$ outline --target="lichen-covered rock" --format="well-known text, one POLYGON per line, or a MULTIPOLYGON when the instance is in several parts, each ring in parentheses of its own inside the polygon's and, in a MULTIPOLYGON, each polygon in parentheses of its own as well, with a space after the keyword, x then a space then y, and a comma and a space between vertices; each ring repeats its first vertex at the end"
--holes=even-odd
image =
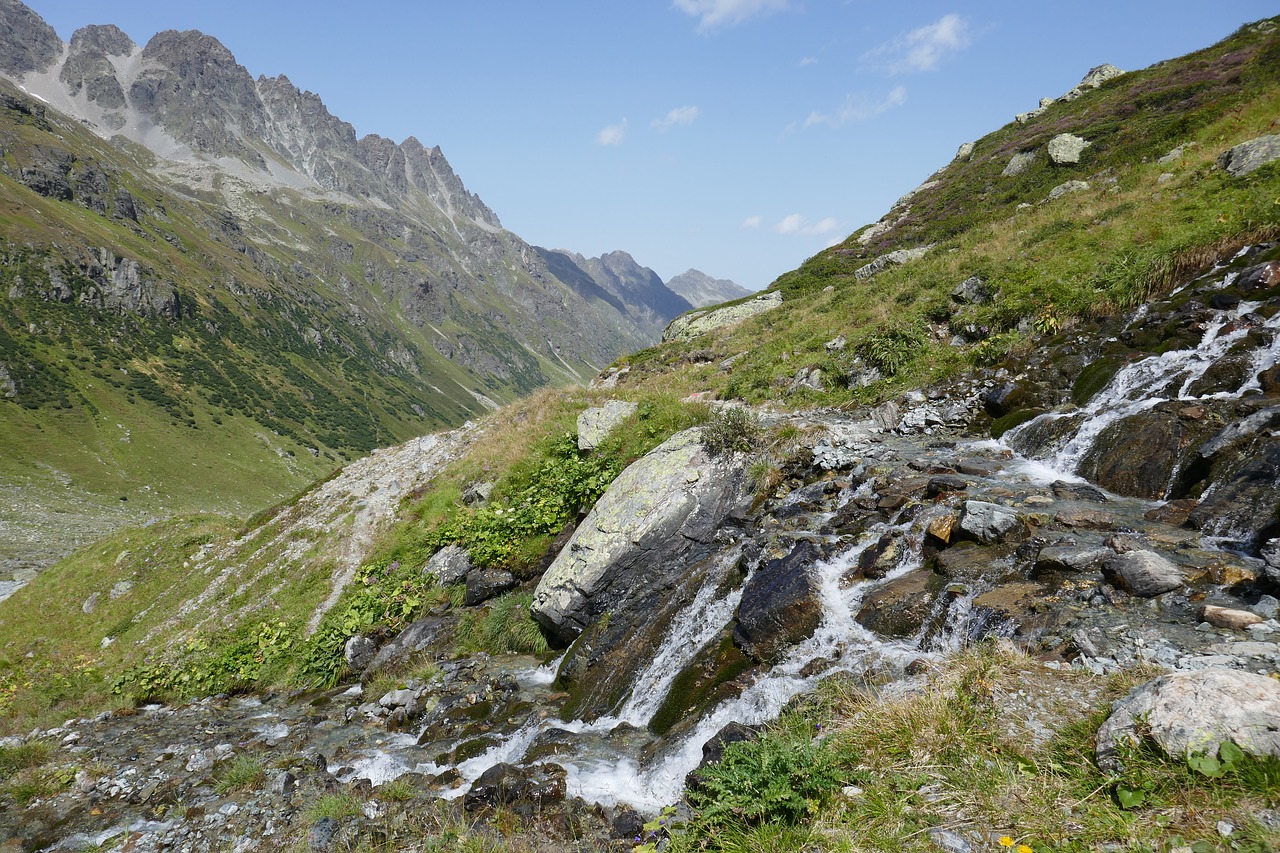
POLYGON ((1120 767, 1119 747, 1124 743, 1137 743, 1141 733, 1148 733, 1170 756, 1181 757, 1198 754, 1216 754, 1223 741, 1230 741, 1251 755, 1280 757, 1280 682, 1260 675, 1222 668, 1209 668, 1198 671, 1170 673, 1143 684, 1115 703, 1112 713, 1097 733, 1098 765, 1109 772, 1120 767))
POLYGON ((1020 175, 1026 172, 1032 165, 1036 158, 1036 153, 1033 149, 1032 151, 1021 151, 1014 154, 1002 172, 1002 176, 1007 177, 1012 177, 1020 175))
POLYGON ((1068 133, 1062 133, 1052 138, 1046 147, 1050 159, 1053 163, 1061 165, 1078 163, 1082 153, 1091 143, 1081 137, 1068 133))
POLYGON ((898 265, 917 260, 925 255, 934 246, 930 245, 906 249, 899 249, 878 257, 869 263, 855 270, 855 277, 860 280, 868 279, 889 266, 898 265))
POLYGON ((1222 154, 1217 161, 1219 166, 1224 169, 1233 177, 1242 177, 1280 158, 1280 135, 1264 135, 1233 147, 1222 154))
POLYGON ((1058 185, 1051 189, 1046 199, 1048 201, 1053 201, 1065 195, 1089 189, 1090 185, 1086 181, 1076 180, 1071 180, 1058 185))
POLYGON ((447 545, 438 550, 428 561, 424 568, 424 572, 435 576, 439 586, 446 586, 463 582, 473 567, 468 552, 463 548, 457 545, 447 545))
POLYGON ((690 312, 672 321, 663 333, 662 340, 667 341, 692 338, 712 330, 737 323, 747 318, 773 309, 782 304, 783 298, 779 291, 760 294, 751 300, 722 308, 706 311, 690 312))
POLYGON ((959 529, 972 538, 985 544, 992 544, 1003 540, 1018 524, 1018 516, 1016 510, 997 504, 974 500, 965 501, 959 524, 959 529))
POLYGON ((604 406, 588 408, 580 414, 577 420, 578 446, 580 450, 595 450, 615 428, 634 413, 638 406, 633 402, 618 400, 609 400, 604 406))
POLYGON ((353 672, 360 672, 372 661, 377 650, 377 644, 372 638, 359 634, 349 638, 344 646, 344 658, 347 665, 353 672))
POLYGON ((749 497, 744 466, 730 455, 712 457, 702 448, 698 429, 679 432, 624 471, 598 502, 538 583, 532 608, 534 618, 559 642, 569 643, 596 618, 608 610, 614 619, 625 618, 627 610, 655 588, 670 583, 681 570, 680 560, 698 543, 709 543, 726 515, 742 508, 749 497))

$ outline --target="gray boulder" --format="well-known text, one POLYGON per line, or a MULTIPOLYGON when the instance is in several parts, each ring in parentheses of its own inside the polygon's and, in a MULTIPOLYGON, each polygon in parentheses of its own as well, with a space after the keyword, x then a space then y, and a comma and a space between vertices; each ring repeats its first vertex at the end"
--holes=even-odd
POLYGON ((1089 189, 1090 185, 1087 182, 1079 180, 1071 180, 1058 185, 1051 189, 1046 199, 1048 201, 1055 200, 1065 195, 1089 189))
POLYGON ((1047 151, 1051 161, 1056 164, 1074 164, 1078 163, 1083 150, 1091 144, 1087 140, 1069 133, 1062 133, 1052 138, 1047 146, 1047 151))
POLYGON ((1035 563, 1034 569, 1037 574, 1046 572, 1075 574, 1091 570, 1113 554, 1109 549, 1101 547, 1084 547, 1065 545, 1063 546, 1048 546, 1041 549, 1035 563))
POLYGON ((344 659, 348 667, 354 672, 360 672, 371 662, 377 650, 377 645, 373 639, 363 635, 356 635, 349 638, 344 647, 344 659))
POLYGON ((864 280, 891 266, 912 262, 924 256, 934 245, 930 244, 925 246, 896 250, 878 257, 869 263, 855 270, 855 277, 859 280, 864 280))
POLYGON ((871 417, 877 428, 884 432, 891 432, 898 426, 901 420, 901 410, 895 401, 886 401, 872 411, 871 417))
POLYGON ((782 304, 783 298, 779 291, 760 294, 751 300, 717 309, 706 311, 693 311, 678 317, 669 324, 662 336, 663 341, 690 339, 711 330, 735 324, 749 317, 774 309, 782 304))
POLYGON ((752 576, 743 591, 733 635, 735 643, 756 661, 770 664, 778 661, 788 647, 811 636, 821 622, 821 607, 816 586, 810 575, 810 567, 820 559, 819 548, 808 540, 799 542, 786 557, 766 561, 752 576))
POLYGON ((1002 176, 1009 177, 1020 175, 1027 171, 1032 165, 1036 158, 1036 151, 1022 151, 1014 154, 1002 172, 1002 176))
POLYGON ((610 433, 620 424, 634 413, 638 407, 636 403, 622 400, 609 400, 604 406, 588 408, 580 414, 577 420, 578 446, 580 450, 593 450, 600 446, 610 433))
POLYGON ((1272 538, 1261 547, 1260 554, 1263 560, 1263 572, 1267 578, 1276 584, 1280 584, 1280 538, 1272 538))
POLYGON ((463 582, 473 567, 468 552, 460 546, 454 545, 447 545, 436 552, 428 561, 425 567, 424 572, 435 576, 438 584, 443 587, 463 582))
POLYGON ((1103 564, 1103 573, 1118 585, 1139 597, 1150 598, 1183 586, 1183 574, 1179 567, 1159 554, 1148 550, 1135 550, 1110 556, 1103 564))
POLYGON ((788 387, 786 393, 791 394, 804 390, 811 390, 821 392, 825 390, 821 369, 817 367, 802 368, 796 373, 788 387))
POLYGON ((1280 135, 1264 135, 1233 147, 1222 154, 1216 163, 1233 177, 1242 177, 1280 158, 1280 135))
POLYGON ((951 293, 952 300, 961 304, 985 304, 991 301, 992 295, 991 291, 985 280, 978 276, 971 276, 957 285, 951 293))
POLYGON ((478 605, 507 591, 514 588, 517 584, 516 578, 509 571, 494 569, 473 570, 466 576, 466 588, 464 600, 464 604, 468 606, 478 605))
POLYGON ((998 504, 975 500, 970 500, 965 502, 959 522, 960 529, 976 540, 985 544, 992 544, 1002 541, 1018 524, 1018 516, 1015 510, 998 504))
POLYGON ((1097 733, 1097 755, 1099 766, 1110 773, 1120 767, 1118 750, 1122 744, 1136 743, 1147 732, 1166 753, 1178 757, 1199 754, 1216 754, 1223 741, 1230 741, 1251 755, 1280 757, 1280 682, 1260 675, 1222 668, 1209 668, 1198 671, 1170 673, 1143 684, 1115 703, 1111 715, 1097 733))
POLYGON ((1078 85, 1062 95, 1060 100, 1070 101, 1079 97, 1087 91, 1099 88, 1106 82, 1117 77, 1124 75, 1125 71, 1111 64, 1103 64, 1090 69, 1078 85))
POLYGON ((654 589, 673 582, 681 569, 681 560, 696 544, 710 542, 717 527, 730 512, 740 509, 749 497, 745 468, 733 453, 710 457, 701 445, 699 429, 678 433, 625 470, 608 489, 540 580, 534 595, 532 615, 552 636, 567 644, 607 610, 614 620, 625 616, 629 607, 642 601, 654 589))

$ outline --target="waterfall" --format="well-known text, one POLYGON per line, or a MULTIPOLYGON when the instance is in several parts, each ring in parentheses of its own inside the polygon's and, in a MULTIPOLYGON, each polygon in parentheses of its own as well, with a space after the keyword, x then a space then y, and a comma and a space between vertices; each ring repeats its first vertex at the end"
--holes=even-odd
POLYGON ((1258 387, 1257 374, 1280 359, 1280 314, 1272 315, 1261 327, 1274 333, 1270 345, 1253 350, 1248 380, 1233 391, 1195 396, 1190 390, 1210 367, 1255 330, 1243 322, 1224 332, 1227 327, 1259 308, 1259 302, 1242 302, 1235 308, 1216 312, 1195 348, 1170 351, 1136 360, 1122 367, 1106 386, 1078 411, 1069 413, 1053 412, 1042 415, 1008 431, 1002 439, 1004 446, 1031 455, 1061 475, 1073 475, 1100 435, 1111 424, 1149 409, 1168 400, 1189 401, 1237 398, 1258 387), (1064 417, 1070 417, 1081 421, 1074 432, 1049 447, 1037 450, 1027 447, 1025 437, 1034 433, 1038 425, 1064 417))

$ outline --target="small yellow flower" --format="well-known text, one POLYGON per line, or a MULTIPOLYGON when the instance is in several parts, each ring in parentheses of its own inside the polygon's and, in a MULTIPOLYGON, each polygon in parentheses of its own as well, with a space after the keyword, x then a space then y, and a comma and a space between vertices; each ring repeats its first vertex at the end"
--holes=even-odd
POLYGON ((1005 847, 1013 847, 1015 843, 1011 837, 1007 836, 1002 836, 999 841, 1000 846, 1005 847))
POLYGON ((1024 844, 1020 845, 1016 848, 1016 853, 1034 853, 1033 849, 1029 846, 1024 844))

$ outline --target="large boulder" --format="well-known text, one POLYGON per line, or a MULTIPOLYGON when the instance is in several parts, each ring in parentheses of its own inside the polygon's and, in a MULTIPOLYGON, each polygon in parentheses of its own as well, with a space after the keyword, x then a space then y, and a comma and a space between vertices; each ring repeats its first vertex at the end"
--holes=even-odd
POLYGON ((743 591, 733 636, 736 644, 759 663, 776 663, 788 647, 811 636, 821 622, 821 609, 816 586, 811 576, 811 566, 820 559, 819 549, 812 541, 804 540, 799 543, 784 557, 765 562, 752 576, 743 591))
POLYGON ((1242 177, 1280 158, 1280 135, 1264 135, 1233 147, 1218 157, 1218 165, 1225 170, 1233 177, 1242 177))
POLYGON ((639 616, 631 611, 656 591, 670 586, 683 572, 683 561, 699 544, 708 545, 727 514, 744 510, 749 496, 745 467, 733 453, 711 457, 702 446, 697 428, 678 433, 626 469, 608 489, 543 576, 536 589, 532 609, 533 616, 555 640, 568 644, 605 611, 614 619, 639 616))
POLYGON ((662 341, 689 339, 717 328, 735 324, 749 317, 774 309, 782 304, 783 298, 780 292, 775 291, 761 294, 753 299, 714 310, 690 312, 675 319, 669 324, 662 337, 662 341))
POLYGON ((636 403, 622 400, 609 400, 604 406, 588 408, 580 414, 577 420, 578 446, 580 450, 593 450, 600 446, 607 437, 614 429, 635 412, 638 407, 636 403))
POLYGON ((1136 550, 1112 555, 1103 563, 1103 573, 1117 584, 1137 596, 1149 598, 1181 587, 1184 581, 1181 569, 1175 564, 1157 553, 1147 550, 1136 550))
POLYGON ((1091 144, 1087 140, 1069 133, 1062 133, 1052 138, 1047 146, 1048 155, 1053 163, 1061 165, 1078 163, 1083 150, 1091 144))
POLYGON ((1120 750, 1123 744, 1136 744, 1143 733, 1148 733, 1167 754, 1178 757, 1200 754, 1215 755, 1224 741, 1230 741, 1251 755, 1280 757, 1280 682, 1260 675, 1222 668, 1209 668, 1192 672, 1178 672, 1159 677, 1136 688, 1114 704, 1112 714, 1097 733, 1097 755, 1099 766, 1110 772, 1120 766, 1120 750))
POLYGON ((993 544, 1001 541, 1017 527, 1019 523, 1017 512, 1011 508, 989 502, 970 500, 965 502, 959 522, 959 529, 969 537, 985 544, 993 544))
POLYGON ((434 575, 439 586, 446 586, 463 582, 473 567, 468 552, 463 548, 457 545, 446 545, 437 551, 428 561, 424 569, 425 573, 434 575))

